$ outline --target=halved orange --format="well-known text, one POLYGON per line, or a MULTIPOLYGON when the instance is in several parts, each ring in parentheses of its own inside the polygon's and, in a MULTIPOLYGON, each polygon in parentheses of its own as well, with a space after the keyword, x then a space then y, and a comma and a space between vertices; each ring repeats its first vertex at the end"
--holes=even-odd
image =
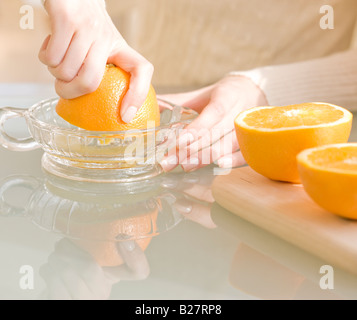
POLYGON ((145 129, 151 126, 156 127, 160 125, 160 112, 155 91, 151 84, 146 100, 130 123, 123 122, 120 115, 121 104, 123 99, 129 88, 130 82, 130 74, 118 67, 111 65, 107 65, 104 76, 98 89, 94 92, 79 97, 74 99, 66 99, 60 98, 56 107, 56 111, 58 115, 71 124, 83 129, 94 131, 122 131, 138 129, 145 129))
POLYGON ((357 219, 357 143, 348 143, 344 144, 338 144, 319 147, 306 150, 300 153, 297 158, 298 164, 298 168, 303 185, 306 191, 315 202, 323 208, 330 212, 349 219, 357 219))
POLYGON ((298 173, 296 157, 300 152, 306 149, 322 145, 347 142, 350 135, 352 124, 352 113, 341 107, 329 103, 307 103, 295 105, 278 107, 272 106, 255 107, 242 112, 236 117, 235 122, 236 133, 242 154, 249 166, 257 172, 271 179, 296 183, 300 183, 299 173, 298 173))

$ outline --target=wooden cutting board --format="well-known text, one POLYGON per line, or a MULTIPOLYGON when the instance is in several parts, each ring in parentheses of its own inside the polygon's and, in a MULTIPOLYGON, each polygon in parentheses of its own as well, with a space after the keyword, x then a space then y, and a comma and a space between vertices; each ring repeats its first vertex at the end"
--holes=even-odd
POLYGON ((307 251, 323 259, 327 264, 342 268, 357 275, 357 221, 346 220, 328 212, 321 208, 312 201, 300 185, 272 181, 258 174, 248 167, 233 169, 229 175, 219 176, 214 180, 212 187, 213 196, 218 204, 242 218, 307 251))

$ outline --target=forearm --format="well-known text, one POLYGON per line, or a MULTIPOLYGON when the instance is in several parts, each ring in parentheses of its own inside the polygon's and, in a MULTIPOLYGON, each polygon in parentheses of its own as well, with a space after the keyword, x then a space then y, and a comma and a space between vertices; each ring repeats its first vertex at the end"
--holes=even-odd
POLYGON ((284 105, 295 104, 305 102, 327 102, 339 105, 357 112, 357 49, 354 49, 327 57, 308 61, 284 65, 272 66, 264 67, 244 72, 233 72, 230 74, 242 75, 246 76, 253 80, 264 92, 270 105, 284 105))

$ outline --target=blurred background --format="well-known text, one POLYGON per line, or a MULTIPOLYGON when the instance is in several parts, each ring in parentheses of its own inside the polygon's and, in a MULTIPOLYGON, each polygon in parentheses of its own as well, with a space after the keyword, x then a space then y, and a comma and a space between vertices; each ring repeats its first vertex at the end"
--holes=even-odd
MULTIPOLYGON (((351 25, 355 23, 355 13, 342 19, 339 13, 356 0, 316 0, 312 1, 298 0, 292 1, 278 0, 281 12, 296 12, 296 21, 291 21, 291 15, 280 14, 278 22, 274 16, 269 21, 270 1, 249 0, 250 6, 242 11, 242 5, 246 0, 132 0, 128 1, 106 0, 108 11, 116 25, 128 43, 155 65, 155 72, 153 80, 154 87, 169 88, 177 91, 213 83, 232 70, 245 70, 265 65, 278 64, 315 58, 348 49, 353 38, 351 25), (318 22, 321 17, 319 10, 324 3, 333 5, 337 19, 333 39, 339 40, 331 40, 329 31, 321 30, 318 22), (264 37, 265 32, 269 33, 269 28, 276 28, 277 24, 283 26, 274 40, 264 37), (262 19, 266 19, 268 23, 264 24, 258 22, 262 19), (307 9, 315 14, 304 15, 307 9)), ((38 61, 37 54, 44 39, 49 33, 48 17, 39 0, 0 0, 0 82, 53 82, 52 78, 45 67, 38 61), (21 16, 19 8, 26 3, 34 6, 34 30, 22 30, 19 25, 21 16)))

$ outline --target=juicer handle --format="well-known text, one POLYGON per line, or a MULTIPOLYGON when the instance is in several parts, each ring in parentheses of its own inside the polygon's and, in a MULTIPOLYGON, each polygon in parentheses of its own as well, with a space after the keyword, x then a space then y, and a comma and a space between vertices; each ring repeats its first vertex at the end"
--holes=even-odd
POLYGON ((26 116, 27 109, 22 109, 9 107, 0 108, 0 145, 12 151, 28 151, 36 149, 40 147, 36 141, 32 137, 22 138, 18 138, 10 136, 6 131, 4 125, 7 120, 15 118, 25 118, 26 116))
POLYGON ((12 198, 18 197, 18 190, 15 188, 24 188, 30 191, 30 196, 27 198, 30 199, 35 191, 41 186, 41 182, 39 179, 32 176, 22 175, 15 175, 6 177, 0 184, 0 216, 10 217, 17 216, 26 216, 28 203, 25 203, 25 205, 17 205, 9 201, 9 197, 11 198, 10 193, 12 189, 12 198))

